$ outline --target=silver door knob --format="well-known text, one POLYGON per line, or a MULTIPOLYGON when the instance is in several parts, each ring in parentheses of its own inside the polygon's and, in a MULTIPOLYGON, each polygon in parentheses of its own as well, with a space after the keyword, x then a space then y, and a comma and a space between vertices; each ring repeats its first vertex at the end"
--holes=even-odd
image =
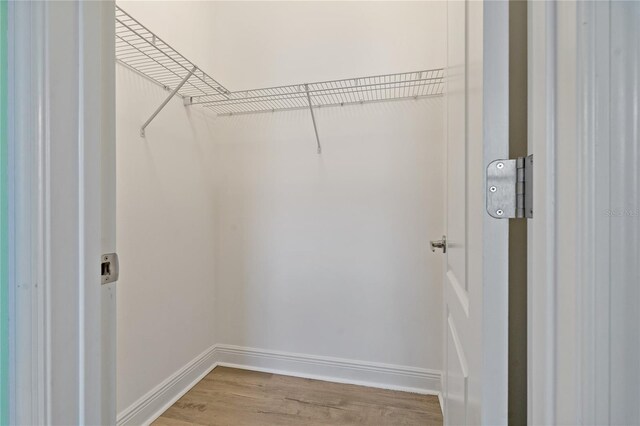
POLYGON ((430 241, 432 252, 435 252, 436 248, 442 249, 442 253, 446 253, 447 244, 446 240, 446 236, 443 236, 441 240, 434 240, 430 241))

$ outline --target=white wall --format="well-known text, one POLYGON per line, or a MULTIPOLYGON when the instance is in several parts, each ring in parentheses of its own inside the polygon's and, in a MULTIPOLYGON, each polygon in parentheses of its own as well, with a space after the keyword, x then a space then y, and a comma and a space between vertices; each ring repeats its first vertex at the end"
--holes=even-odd
POLYGON ((311 2, 217 2, 214 20, 216 62, 214 65, 216 74, 230 89, 237 89, 291 84, 295 82, 315 81, 373 75, 440 67, 444 66, 446 9, 444 2, 311 2))
POLYGON ((318 157, 308 111, 218 118, 213 128, 216 146, 217 198, 216 313, 219 341, 227 344, 436 369, 440 369, 441 256, 431 254, 427 240, 442 235, 442 98, 318 110, 317 119, 324 152, 318 157))
MULTIPOLYGON (((442 99, 318 110, 317 119, 323 146, 322 157, 315 155, 313 132, 308 111, 215 119, 218 222, 218 253, 216 257, 216 310, 219 341, 224 343, 429 368, 440 369, 441 258, 430 253, 427 241, 442 235, 442 99)), ((444 66, 446 4, 423 2, 336 3, 310 2, 218 2, 214 14, 216 76, 229 88, 245 88, 414 70, 444 66)))
POLYGON ((116 71, 117 93, 117 249, 120 259, 120 277, 117 296, 117 405, 119 413, 215 343, 214 288, 212 265, 215 252, 214 247, 216 235, 214 217, 215 209, 210 156, 211 138, 206 117, 200 112, 186 110, 179 100, 169 103, 147 129, 146 140, 139 136, 140 126, 167 95, 165 91, 118 64, 116 71))
MULTIPOLYGON (((165 94, 122 68, 118 72, 119 249, 123 263, 119 297, 119 411, 126 407, 204 349, 207 336, 219 343, 440 370, 441 366, 441 257, 430 253, 427 240, 440 237, 443 227, 442 98, 323 109, 316 113, 324 154, 318 157, 308 111, 215 118, 198 107, 184 108, 179 100, 170 103, 148 128, 147 143, 138 138, 138 128, 165 94)), ((121 6, 231 90, 438 67, 444 65, 445 6, 438 2, 329 2, 119 2, 121 6)))

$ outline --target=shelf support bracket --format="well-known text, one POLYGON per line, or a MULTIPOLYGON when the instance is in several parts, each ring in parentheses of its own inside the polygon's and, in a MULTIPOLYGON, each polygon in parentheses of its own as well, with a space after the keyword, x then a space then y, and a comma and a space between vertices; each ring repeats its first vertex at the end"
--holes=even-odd
POLYGON ((142 126, 140 132, 141 137, 145 137, 145 129, 150 123, 157 115, 166 105, 178 92, 187 81, 194 73, 198 69, 195 65, 193 68, 183 79, 172 91, 169 95, 142 126))
POLYGON ((317 153, 321 155, 322 151, 319 137, 314 113, 309 91, 308 84, 306 84, 304 85, 307 97, 312 120, 315 134, 317 143, 317 153))

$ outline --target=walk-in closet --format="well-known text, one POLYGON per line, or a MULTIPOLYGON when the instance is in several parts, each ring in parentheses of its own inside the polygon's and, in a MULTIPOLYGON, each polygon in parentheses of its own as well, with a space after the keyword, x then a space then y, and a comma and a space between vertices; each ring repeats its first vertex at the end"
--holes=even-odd
POLYGON ((445 2, 120 2, 115 10, 117 190, 117 250, 121 264, 117 296, 117 407, 119 424, 140 424, 157 418, 157 424, 426 424, 441 421, 440 395, 444 353, 443 250, 429 246, 444 235, 445 159, 445 105, 447 50, 447 6, 445 2))

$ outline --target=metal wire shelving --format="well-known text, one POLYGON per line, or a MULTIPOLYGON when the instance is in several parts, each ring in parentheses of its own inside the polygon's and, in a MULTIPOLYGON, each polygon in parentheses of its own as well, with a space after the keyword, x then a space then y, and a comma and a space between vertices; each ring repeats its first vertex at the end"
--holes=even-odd
POLYGON ((172 92, 141 128, 141 136, 145 137, 145 130, 148 125, 175 94, 184 97, 201 96, 206 95, 212 99, 220 98, 224 100, 229 92, 226 88, 195 65, 121 8, 116 5, 115 20, 115 34, 116 60, 128 68, 172 92))
POLYGON ((438 96, 443 94, 445 73, 443 68, 400 73, 353 78, 238 91, 231 91, 203 71, 121 8, 116 6, 116 60, 133 71, 172 92, 141 127, 141 136, 145 136, 145 129, 173 96, 183 97, 185 105, 201 105, 220 115, 246 114, 297 109, 309 109, 314 127, 319 154, 321 150, 314 109, 324 107, 438 96))
POLYGON ((201 104, 221 115, 241 114, 296 109, 306 109, 310 107, 340 106, 397 99, 418 98, 441 95, 444 84, 444 69, 434 69, 402 73, 354 78, 321 82, 230 92, 227 98, 223 99, 217 96, 210 97, 206 95, 193 97, 188 101, 192 104, 201 104))
POLYGON ((178 92, 181 97, 206 95, 214 97, 217 95, 222 96, 229 92, 224 86, 204 72, 200 70, 191 62, 134 18, 116 5, 116 59, 129 68, 149 79, 166 88, 175 89, 185 77, 190 76, 178 92))

